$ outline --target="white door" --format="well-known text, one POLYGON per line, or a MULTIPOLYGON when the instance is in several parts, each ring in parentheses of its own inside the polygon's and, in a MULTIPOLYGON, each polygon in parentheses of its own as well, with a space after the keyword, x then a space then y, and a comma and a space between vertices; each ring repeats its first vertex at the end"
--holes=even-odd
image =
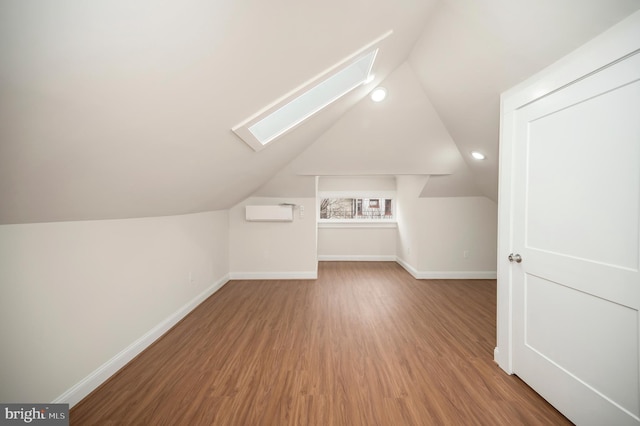
POLYGON ((611 425, 640 424, 640 325, 639 321, 640 291, 640 54, 636 53, 514 111, 513 141, 513 205, 512 244, 514 258, 511 264, 513 300, 513 371, 576 424, 611 425))

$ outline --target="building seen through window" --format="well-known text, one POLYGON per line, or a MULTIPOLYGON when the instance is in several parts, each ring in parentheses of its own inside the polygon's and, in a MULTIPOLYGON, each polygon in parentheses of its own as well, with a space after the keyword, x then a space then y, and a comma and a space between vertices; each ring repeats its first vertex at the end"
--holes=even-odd
POLYGON ((372 220, 393 219, 393 204, 392 199, 388 198, 322 198, 320 206, 320 219, 327 219, 348 220, 353 219, 372 220))

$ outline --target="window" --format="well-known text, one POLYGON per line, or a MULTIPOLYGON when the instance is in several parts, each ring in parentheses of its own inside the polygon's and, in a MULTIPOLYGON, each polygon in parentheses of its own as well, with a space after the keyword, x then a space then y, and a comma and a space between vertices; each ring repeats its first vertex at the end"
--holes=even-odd
POLYGON ((269 143, 284 134, 338 99, 361 85, 370 83, 373 79, 372 69, 378 50, 378 45, 393 32, 388 31, 355 53, 297 89, 289 93, 235 127, 231 130, 256 151, 260 150, 269 143))
POLYGON ((286 104, 249 127, 249 131, 261 144, 265 145, 314 114, 366 81, 368 77, 377 53, 377 49, 370 52, 321 83, 311 88, 286 104))
POLYGON ((394 194, 369 194, 365 195, 353 194, 347 196, 340 194, 334 194, 320 193, 319 205, 320 207, 319 218, 320 222, 364 222, 368 223, 377 222, 395 222, 394 209, 395 211, 394 194))

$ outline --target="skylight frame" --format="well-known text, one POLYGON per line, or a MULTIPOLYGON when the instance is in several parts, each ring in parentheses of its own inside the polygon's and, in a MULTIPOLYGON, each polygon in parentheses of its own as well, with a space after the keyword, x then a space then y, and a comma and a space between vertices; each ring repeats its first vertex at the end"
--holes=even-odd
POLYGON ((299 126, 309 118, 358 87, 372 81, 372 70, 381 43, 393 33, 389 31, 345 59, 268 106, 240 124, 232 128, 233 132, 256 151, 262 150, 270 143, 299 126), (316 96, 324 99, 321 103, 311 107, 307 107, 294 119, 285 126, 281 127, 274 131, 273 127, 267 133, 256 130, 263 126, 264 120, 273 117, 281 121, 288 109, 297 102, 298 105, 306 103, 305 97, 322 87, 331 85, 336 82, 335 78, 350 72, 348 67, 354 67, 364 72, 358 80, 347 84, 340 93, 334 93, 328 96, 323 94, 316 96), (367 70, 362 70, 362 63, 367 57, 371 58, 370 63, 365 66, 367 70))
POLYGON ((310 88, 248 127, 253 136, 263 145, 267 144, 313 115, 362 84, 369 78, 378 50, 374 49, 362 55, 357 59, 331 76, 310 88))

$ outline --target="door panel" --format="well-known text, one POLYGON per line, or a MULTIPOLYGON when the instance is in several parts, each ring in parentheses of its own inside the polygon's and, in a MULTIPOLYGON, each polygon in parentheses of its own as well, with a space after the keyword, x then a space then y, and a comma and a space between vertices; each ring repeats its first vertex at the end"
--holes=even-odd
POLYGON ((583 292, 528 274, 525 278, 525 344, 528 348, 555 365, 557 368, 583 382, 594 391, 613 401, 618 401, 622 407, 633 413, 638 413, 640 408, 638 404, 638 338, 638 312, 631 308, 607 301, 583 292), (601 321, 604 316, 607 320, 601 321))
POLYGON ((640 306, 640 264, 640 55, 636 54, 575 82, 515 111, 514 141, 513 246, 522 255, 523 263, 513 265, 513 370, 574 422, 581 424, 640 424, 640 330, 638 310, 640 306))
MULTIPOLYGON (((621 87, 551 113, 529 122, 528 153, 526 245, 532 248, 638 270, 638 216, 639 202, 637 185, 618 185, 617 182, 638 182, 638 157, 640 153, 640 141, 634 138, 640 133, 640 81, 621 87), (626 109, 620 111, 619 105, 627 105, 626 109)), ((550 108, 554 108, 552 96, 547 103, 550 108)))

